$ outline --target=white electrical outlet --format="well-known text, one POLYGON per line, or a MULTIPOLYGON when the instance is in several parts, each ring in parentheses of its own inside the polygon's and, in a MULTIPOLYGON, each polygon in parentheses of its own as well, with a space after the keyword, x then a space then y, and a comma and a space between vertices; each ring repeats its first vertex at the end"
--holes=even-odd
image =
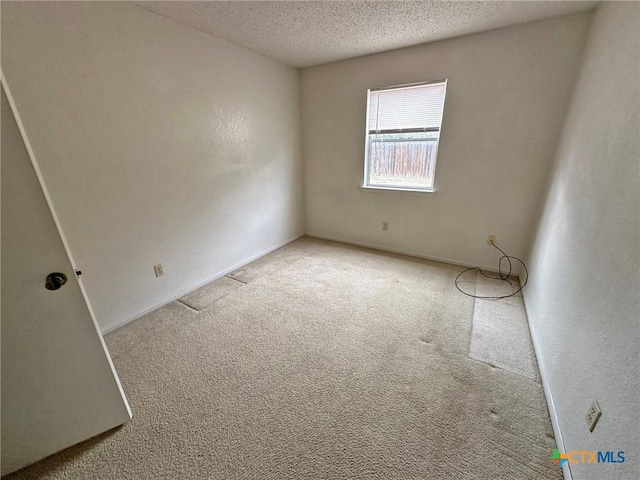
POLYGON ((159 264, 154 266, 154 270, 155 274, 156 277, 160 277, 164 275, 164 270, 162 264, 159 264))
POLYGON ((488 235, 486 244, 490 246, 496 241, 496 236, 494 235, 488 235))
POLYGON ((594 432, 593 431, 601 415, 601 410, 596 400, 594 399, 585 418, 590 432, 594 432))
POLYGON ((387 221, 383 221, 382 224, 382 231, 388 231, 389 229, 389 222, 387 221))

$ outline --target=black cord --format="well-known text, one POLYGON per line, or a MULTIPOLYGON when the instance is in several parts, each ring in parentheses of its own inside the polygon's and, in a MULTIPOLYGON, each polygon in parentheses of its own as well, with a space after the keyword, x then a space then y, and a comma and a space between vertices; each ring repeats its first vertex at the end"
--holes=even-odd
POLYGON ((507 255, 505 252, 495 245, 492 239, 490 244, 495 247, 502 255, 499 260, 498 268, 499 276, 497 277, 486 274, 480 267, 473 267, 463 270, 456 278, 454 283, 457 289, 463 294, 473 298, 482 299, 497 300, 511 297, 522 291, 528 281, 528 269, 523 261, 516 257, 507 255), (466 292, 461 289, 458 284, 460 277, 467 272, 473 270, 477 270, 480 274, 489 279, 506 281, 509 285, 513 285, 509 278, 511 275, 513 266, 511 259, 518 261, 524 269, 525 275, 524 281, 516 291, 508 295, 500 296, 484 296, 474 295, 466 292), (508 261, 509 268, 507 273, 503 273, 502 266, 503 259, 508 261))

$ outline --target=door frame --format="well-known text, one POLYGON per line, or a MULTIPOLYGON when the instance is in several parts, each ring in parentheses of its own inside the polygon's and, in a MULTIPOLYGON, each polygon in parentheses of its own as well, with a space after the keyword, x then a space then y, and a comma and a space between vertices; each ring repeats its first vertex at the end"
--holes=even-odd
MULTIPOLYGON (((45 199, 68 258, 74 272, 78 270, 55 209, 34 152, 23 124, 7 81, 1 68, 0 69, 0 83, 7 97, 10 107, 18 128, 45 199)), ((117 386, 128 413, 130 420, 132 417, 132 412, 128 401, 108 350, 97 321, 87 293, 81 278, 76 276, 83 298, 86 304, 95 329, 117 386)))

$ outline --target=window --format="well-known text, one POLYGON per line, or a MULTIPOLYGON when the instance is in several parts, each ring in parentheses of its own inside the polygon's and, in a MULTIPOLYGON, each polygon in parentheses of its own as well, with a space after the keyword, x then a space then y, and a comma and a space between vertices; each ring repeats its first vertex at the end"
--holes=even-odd
POLYGON ((364 187, 400 190, 433 191, 436 163, 447 80, 435 82, 369 90, 368 97, 367 130, 364 179, 364 187))

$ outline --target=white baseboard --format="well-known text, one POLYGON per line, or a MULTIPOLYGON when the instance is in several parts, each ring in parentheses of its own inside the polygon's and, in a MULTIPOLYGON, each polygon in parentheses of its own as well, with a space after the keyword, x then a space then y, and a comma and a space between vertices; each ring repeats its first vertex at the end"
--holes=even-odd
POLYGON ((486 271, 498 273, 498 270, 494 267, 489 267, 449 258, 426 255, 415 252, 405 250, 395 249, 378 245, 344 239, 330 236, 307 232, 305 236, 326 240, 372 249, 419 258, 464 267, 479 267, 486 271))
MULTIPOLYGON (((541 355, 540 345, 532 323, 527 313, 527 321, 540 374, 544 394, 546 399, 551 422, 557 447, 560 453, 567 453, 562 433, 559 424, 558 418, 549 384, 547 380, 547 371, 544 366, 544 362, 541 355)), ((570 468, 569 462, 565 462, 562 471, 565 480, 573 480, 572 474, 570 468)), ((525 312, 527 311, 526 304, 526 295, 523 293, 523 303, 525 308, 525 312)))
POLYGON ((301 238, 305 234, 299 234, 264 250, 242 261, 211 276, 195 285, 187 288, 158 303, 151 306, 116 324, 101 330, 102 334, 105 335, 114 331, 139 318, 202 287, 252 262, 260 258, 301 238))

